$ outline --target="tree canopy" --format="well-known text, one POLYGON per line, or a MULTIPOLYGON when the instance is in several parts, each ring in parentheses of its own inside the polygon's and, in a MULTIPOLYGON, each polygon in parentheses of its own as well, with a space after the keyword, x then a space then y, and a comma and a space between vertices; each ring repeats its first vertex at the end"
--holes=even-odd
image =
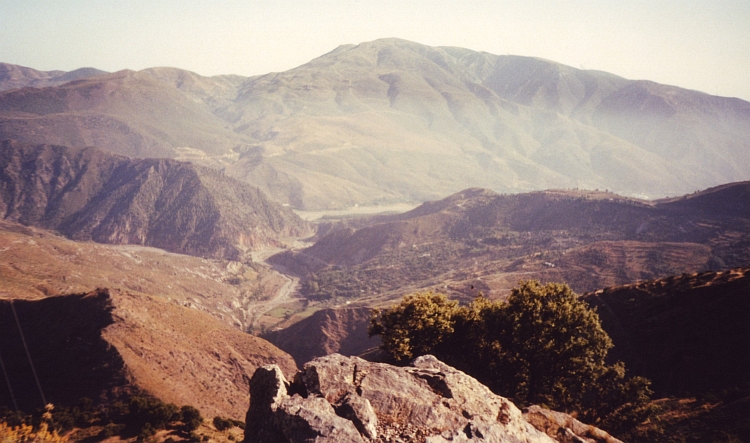
POLYGON ((513 289, 506 302, 490 301, 481 295, 465 307, 439 293, 418 293, 406 296, 399 304, 383 310, 374 310, 369 331, 370 335, 381 335, 383 349, 399 363, 404 363, 420 355, 431 354, 473 376, 499 394, 511 398, 520 405, 539 404, 568 412, 575 412, 582 418, 614 432, 623 433, 647 418, 652 411, 647 405, 650 396, 649 381, 641 377, 626 378, 623 363, 607 364, 606 357, 613 344, 601 325, 598 315, 565 284, 528 281, 513 289))

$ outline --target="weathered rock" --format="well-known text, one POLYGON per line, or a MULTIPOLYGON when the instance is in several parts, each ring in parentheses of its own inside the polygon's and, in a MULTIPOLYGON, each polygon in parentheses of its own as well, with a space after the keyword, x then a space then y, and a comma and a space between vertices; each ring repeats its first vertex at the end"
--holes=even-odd
POLYGON ((304 442, 329 443, 340 442, 364 442, 353 422, 337 415, 332 405, 323 398, 309 396, 303 397, 298 394, 289 397, 287 389, 288 383, 280 369, 275 365, 269 365, 257 369, 250 382, 251 403, 246 419, 245 441, 257 443, 304 442))
POLYGON ((593 426, 584 424, 567 414, 550 410, 534 405, 525 409, 523 415, 525 419, 538 429, 562 443, 623 443, 622 441, 610 435, 604 431, 593 426))
POLYGON ((547 418, 545 411, 537 413, 535 408, 529 409, 540 430, 527 420, 519 409, 508 400, 493 393, 478 381, 428 355, 415 360, 410 367, 399 367, 333 354, 308 362, 290 386, 279 369, 271 365, 258 369, 251 381, 251 406, 247 416, 246 442, 367 442, 478 442, 547 443, 555 441, 580 442, 618 441, 597 439, 591 428, 561 413, 561 424, 547 418))

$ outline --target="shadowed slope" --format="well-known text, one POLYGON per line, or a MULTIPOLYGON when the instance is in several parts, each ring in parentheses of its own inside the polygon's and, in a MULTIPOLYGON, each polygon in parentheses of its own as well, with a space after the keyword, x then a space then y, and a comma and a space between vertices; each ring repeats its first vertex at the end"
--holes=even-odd
POLYGON ((584 295, 584 299, 598 310, 603 325, 614 341, 613 357, 624 360, 629 370, 652 379, 656 391, 663 395, 695 395, 741 386, 750 381, 750 279, 750 268, 738 268, 726 271, 686 274, 624 286, 608 288, 584 295))
POLYGON ((15 142, 2 142, 0 153, 0 211, 5 219, 56 230, 76 240, 92 240, 104 243, 149 245, 176 252, 208 257, 239 259, 249 250, 269 245, 279 245, 285 236, 305 235, 309 226, 289 210, 271 202, 257 189, 227 177, 216 171, 173 160, 161 159, 131 160, 91 148, 75 149, 47 145, 31 146, 15 142))
POLYGON ((312 315, 284 329, 263 334, 263 338, 269 341, 292 356, 299 367, 316 357, 320 357, 335 353, 347 356, 361 355, 364 351, 381 345, 379 337, 369 338, 367 332, 371 315, 369 308, 337 308, 318 311, 312 315))
MULTIPOLYGON (((145 295, 138 295, 112 290, 101 289, 87 294, 52 297, 37 301, 13 301, 47 401, 60 405, 71 405, 84 396, 97 400, 112 399, 123 393, 147 393, 164 401, 195 406, 206 416, 220 415, 240 419, 247 408, 248 379, 257 367, 272 363, 279 365, 288 377, 296 371, 293 359, 267 342, 229 327, 203 313, 145 295)), ((41 406, 41 400, 26 359, 10 309, 9 300, 0 300, 0 314, 3 337, 0 346, 19 407, 31 410, 41 406)), ((12 407, 6 388, 3 383, 0 399, 2 405, 12 407)))

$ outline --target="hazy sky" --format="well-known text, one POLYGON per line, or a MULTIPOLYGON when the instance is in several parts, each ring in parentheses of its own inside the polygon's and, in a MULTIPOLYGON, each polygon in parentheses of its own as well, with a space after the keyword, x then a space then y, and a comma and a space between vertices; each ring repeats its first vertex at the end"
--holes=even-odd
POLYGON ((243 0, 192 1, 188 0, 0 0, 0 61, 46 70, 71 70, 81 67, 94 67, 109 71, 171 65, 204 75, 227 74, 253 75, 293 68, 327 52, 341 44, 356 43, 394 36, 433 46, 456 46, 493 53, 542 57, 579 68, 604 70, 630 79, 647 79, 724 96, 732 96, 750 100, 750 0, 553 0, 545 1, 523 0, 380 1, 376 0, 243 0))

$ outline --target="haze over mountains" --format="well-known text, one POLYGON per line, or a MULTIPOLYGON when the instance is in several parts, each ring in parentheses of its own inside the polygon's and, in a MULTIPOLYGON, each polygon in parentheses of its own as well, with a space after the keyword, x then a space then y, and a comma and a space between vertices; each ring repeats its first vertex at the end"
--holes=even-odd
MULTIPOLYGON (((608 73, 580 70, 541 59, 480 53, 460 48, 434 48, 393 38, 355 45, 345 45, 293 70, 249 78, 234 76, 204 77, 169 67, 92 76, 58 86, 0 92, 0 138, 75 146, 98 146, 127 156, 189 159, 225 169, 226 174, 253 183, 276 200, 303 209, 339 208, 348 206, 435 199, 474 185, 506 193, 551 188, 609 189, 621 194, 659 197, 682 194, 750 177, 750 103, 648 82, 627 80, 608 73)), ((0 81, 4 85, 42 85, 34 72, 0 81)))
MULTIPOLYGON (((345 45, 292 70, 247 78, 233 75, 205 77, 173 67, 109 73, 90 68, 46 72, 0 63, 0 316, 8 319, 14 302, 30 330, 29 339, 54 401, 66 406, 85 394, 104 404, 121 394, 141 393, 239 419, 247 408, 248 377, 257 366, 276 361, 290 378, 295 368, 315 356, 339 352, 356 355, 378 343, 365 337, 371 307, 383 307, 406 293, 436 290, 464 303, 481 293, 500 300, 522 279, 565 282, 596 306, 629 368, 652 378, 661 395, 722 394, 720 402, 742 401, 725 422, 747 410, 747 358, 736 360, 732 353, 746 349, 750 236, 750 103, 596 71, 580 70, 538 58, 496 55, 449 47, 431 47, 392 38, 356 45, 345 45), (293 209, 350 214, 307 223, 293 209), (381 214, 353 218, 356 205, 381 214), (415 208, 403 214, 384 213, 389 205, 415 208), (282 350, 245 332, 259 333, 282 350)), ((37 400, 18 337, 0 342, 29 405, 37 400)), ((1 338, 14 334, 14 322, 0 322, 1 338)), ((746 421, 726 435, 750 435, 746 421)), ((689 408, 724 412, 705 402, 689 408)))

